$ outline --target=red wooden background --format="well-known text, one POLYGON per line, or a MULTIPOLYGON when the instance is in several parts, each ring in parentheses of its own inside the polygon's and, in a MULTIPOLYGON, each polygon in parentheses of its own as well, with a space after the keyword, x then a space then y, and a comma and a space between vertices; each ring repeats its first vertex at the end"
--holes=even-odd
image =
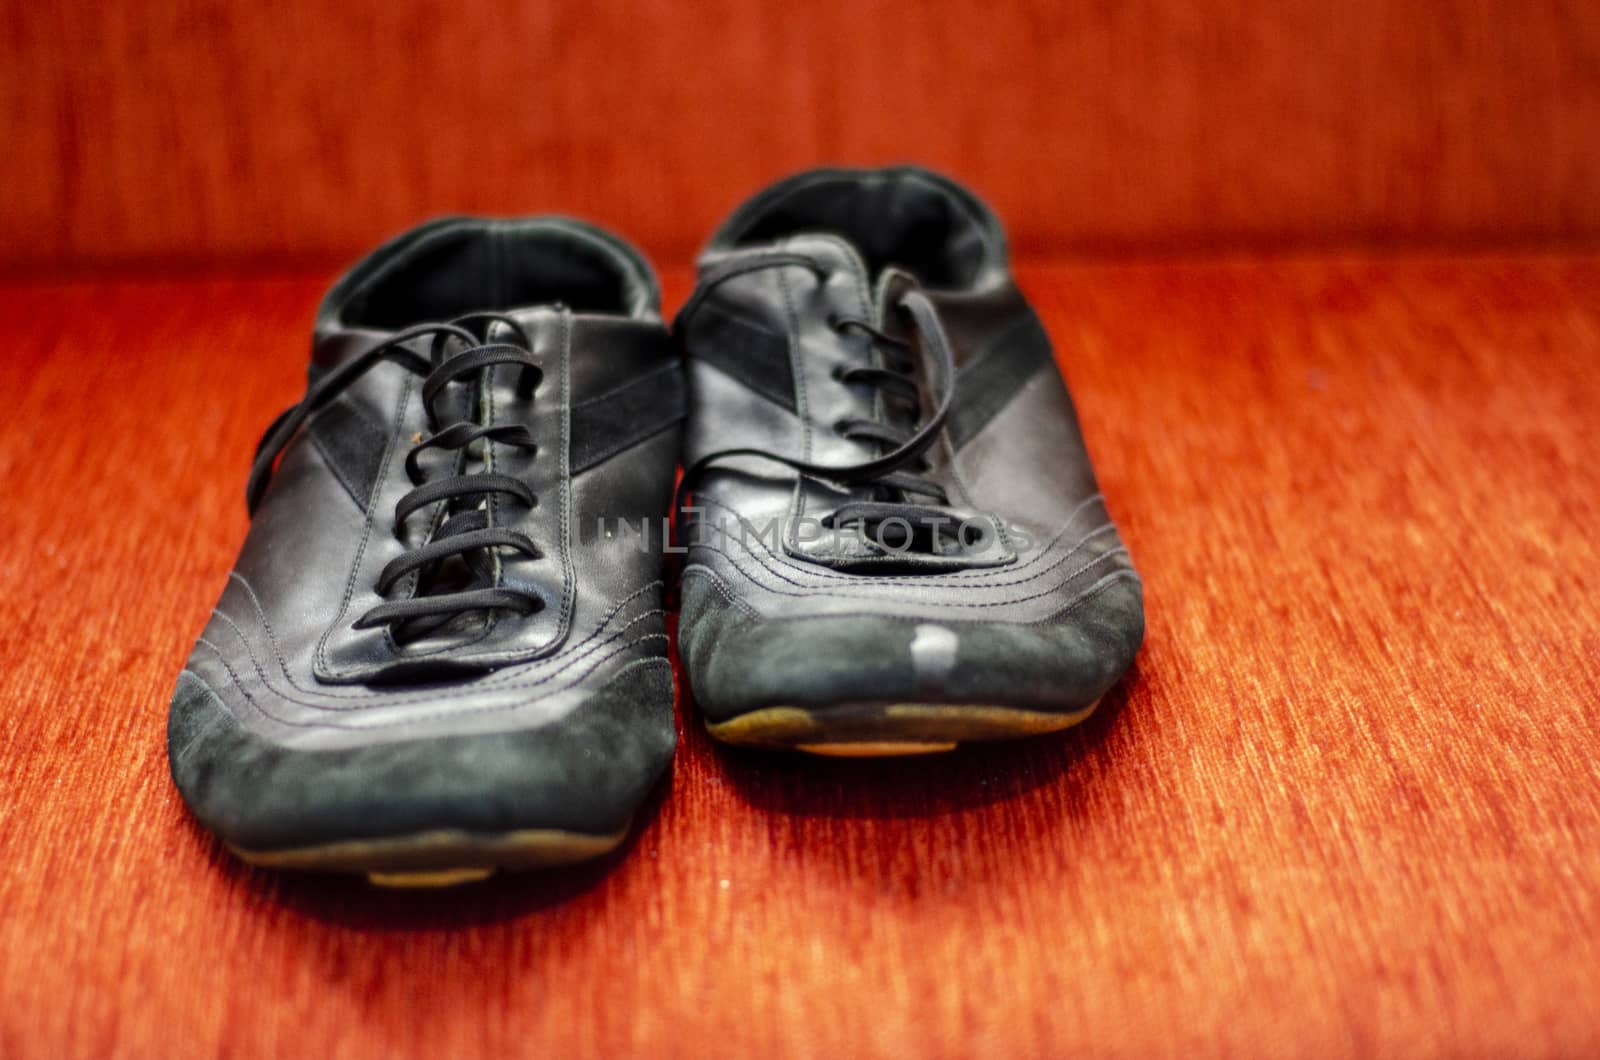
POLYGON ((353 255, 386 233, 440 210, 578 212, 615 227, 660 257, 681 261, 736 200, 777 175, 821 161, 917 160, 948 169, 974 184, 1002 210, 1022 251, 1134 251, 1370 244, 1515 245, 1595 239, 1600 223, 1600 14, 1589 0, 1349 0, 1238 0, 1224 4, 1152 0, 1094 3, 885 0, 763 4, 743 0, 327 3, 322 0, 11 3, 0 17, 0 259, 21 264, 353 255))

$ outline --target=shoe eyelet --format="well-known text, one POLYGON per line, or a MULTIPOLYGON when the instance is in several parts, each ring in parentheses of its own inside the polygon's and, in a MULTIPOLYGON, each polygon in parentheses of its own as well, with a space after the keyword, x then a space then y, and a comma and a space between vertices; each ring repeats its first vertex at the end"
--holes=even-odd
POLYGON ((845 376, 849 370, 848 366, 842 363, 833 365, 830 371, 830 378, 837 382, 845 382, 845 376))
POLYGON ((826 318, 826 323, 829 328, 836 332, 842 332, 844 327, 843 322, 843 317, 839 314, 835 312, 830 312, 826 318))
POLYGON ((850 424, 848 420, 840 419, 833 424, 833 432, 840 437, 845 437, 850 424))

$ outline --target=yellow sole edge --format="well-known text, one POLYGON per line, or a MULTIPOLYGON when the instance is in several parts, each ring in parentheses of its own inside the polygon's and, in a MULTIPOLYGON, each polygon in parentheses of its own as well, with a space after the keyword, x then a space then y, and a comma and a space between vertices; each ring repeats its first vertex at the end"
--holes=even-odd
POLYGON ((250 864, 266 868, 365 874, 373 884, 386 887, 413 888, 445 887, 485 879, 499 869, 538 869, 572 864, 598 858, 616 849, 628 835, 629 825, 614 833, 600 835, 548 829, 517 830, 491 836, 455 830, 435 830, 406 836, 340 841, 282 850, 260 851, 228 845, 237 856, 250 864))
POLYGON ((490 877, 496 870, 492 867, 475 867, 413 872, 390 872, 368 871, 367 880, 374 886, 397 889, 428 889, 454 886, 467 883, 477 882, 490 877))
POLYGON ((793 744, 795 750, 816 755, 847 758, 909 756, 940 753, 954 750, 958 745, 954 742, 875 741, 793 744))
POLYGON ((906 703, 878 706, 845 704, 816 710, 791 706, 766 707, 719 723, 706 722, 705 728, 716 740, 733 745, 793 750, 837 757, 880 757, 936 753, 953 749, 958 743, 1013 739, 1063 730, 1086 720, 1100 704, 1098 699, 1083 709, 1062 714, 993 705, 929 704, 906 703))

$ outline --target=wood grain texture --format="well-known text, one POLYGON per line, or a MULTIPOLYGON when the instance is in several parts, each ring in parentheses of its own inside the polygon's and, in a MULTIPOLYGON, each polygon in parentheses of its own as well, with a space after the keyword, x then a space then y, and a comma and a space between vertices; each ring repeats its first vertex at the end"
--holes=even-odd
POLYGON ((841 0, 802 4, 644 0, 448 3, 438 0, 276 1, 198 0, 37 3, 0 4, 0 262, 18 268, 113 261, 350 256, 426 213, 570 211, 613 225, 657 255, 684 254, 742 197, 783 173, 820 162, 921 161, 950 170, 996 202, 1024 251, 1099 251, 1366 244, 1537 244, 1600 240, 1600 5, 1584 0, 1357 0, 1339 5, 1306 0, 1128 0, 1116 3, 841 0))
POLYGON ((11 333, 0 377, 0 851, 0 1057, 803 1056, 1593 1056, 1600 1052, 1600 485, 1593 411, 1600 406, 1600 258, 1028 268, 1021 273, 1061 351, 1110 502, 1147 583, 1149 638, 1136 670, 1093 721, 1062 738, 885 764, 790 759, 714 749, 686 703, 673 777, 624 857, 601 868, 433 894, 376 893, 354 882, 271 875, 239 866, 189 821, 167 776, 162 735, 168 692, 243 537, 243 479, 258 430, 299 391, 307 324, 325 277, 3 286, 0 313, 11 333))

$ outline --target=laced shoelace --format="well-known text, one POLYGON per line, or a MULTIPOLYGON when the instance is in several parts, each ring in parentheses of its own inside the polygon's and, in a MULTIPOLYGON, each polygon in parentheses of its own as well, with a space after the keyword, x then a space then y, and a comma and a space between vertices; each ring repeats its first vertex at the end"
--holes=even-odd
POLYGON ((487 501, 495 494, 510 497, 531 510, 538 497, 520 479, 488 470, 468 471, 471 446, 497 443, 535 454, 538 447, 525 424, 488 425, 461 418, 442 427, 438 399, 454 384, 482 382, 485 373, 499 366, 519 367, 518 393, 530 399, 542 380, 542 370, 533 357, 529 338, 517 320, 499 314, 483 313, 408 328, 335 368, 312 385, 304 399, 281 414, 262 436, 247 485, 247 507, 253 515, 271 478, 279 454, 310 416, 382 361, 394 361, 423 377, 421 395, 429 433, 414 440, 404 466, 413 488, 395 503, 392 532, 404 541, 409 517, 442 501, 426 541, 389 562, 378 575, 376 590, 385 597, 407 576, 417 576, 412 596, 377 605, 355 620, 355 629, 388 626, 396 633, 421 634, 465 613, 506 610, 527 616, 543 608, 543 601, 536 593, 498 584, 499 549, 507 549, 535 560, 543 554, 524 533, 493 524, 487 501), (432 449, 456 453, 451 474, 429 480, 422 467, 421 456, 432 449), (463 584, 449 584, 438 575, 455 559, 464 564, 468 575, 463 584), (488 341, 487 336, 496 322, 512 330, 519 342, 488 341), (406 345, 422 338, 431 339, 428 356, 422 356, 406 345), (475 325, 483 328, 484 339, 469 329, 475 325), (453 341, 461 348, 446 355, 453 341))
MULTIPOLYGON (((914 429, 883 420, 854 418, 839 421, 833 427, 841 436, 879 445, 880 454, 849 466, 818 464, 759 447, 728 448, 704 455, 686 468, 678 486, 676 508, 679 512, 694 480, 711 466, 735 457, 753 457, 773 461, 805 475, 848 488, 874 487, 875 499, 846 502, 828 515, 824 525, 881 526, 892 519, 904 521, 909 530, 899 545, 926 551, 952 521, 947 491, 924 476, 930 468, 925 455, 937 440, 947 418, 954 395, 954 354, 930 298, 913 288, 896 300, 895 309, 906 314, 938 370, 937 400, 931 415, 914 429), (930 503, 913 503, 902 499, 908 495, 927 497, 930 503)), ((828 322, 838 331, 856 330, 869 336, 886 355, 885 366, 842 366, 834 372, 839 382, 871 386, 912 411, 920 405, 922 389, 911 343, 890 335, 869 320, 835 315, 828 322)), ((802 254, 777 253, 733 261, 710 271, 679 317, 686 321, 713 287, 736 276, 776 265, 801 265, 824 279, 828 272, 817 260, 802 254)))

